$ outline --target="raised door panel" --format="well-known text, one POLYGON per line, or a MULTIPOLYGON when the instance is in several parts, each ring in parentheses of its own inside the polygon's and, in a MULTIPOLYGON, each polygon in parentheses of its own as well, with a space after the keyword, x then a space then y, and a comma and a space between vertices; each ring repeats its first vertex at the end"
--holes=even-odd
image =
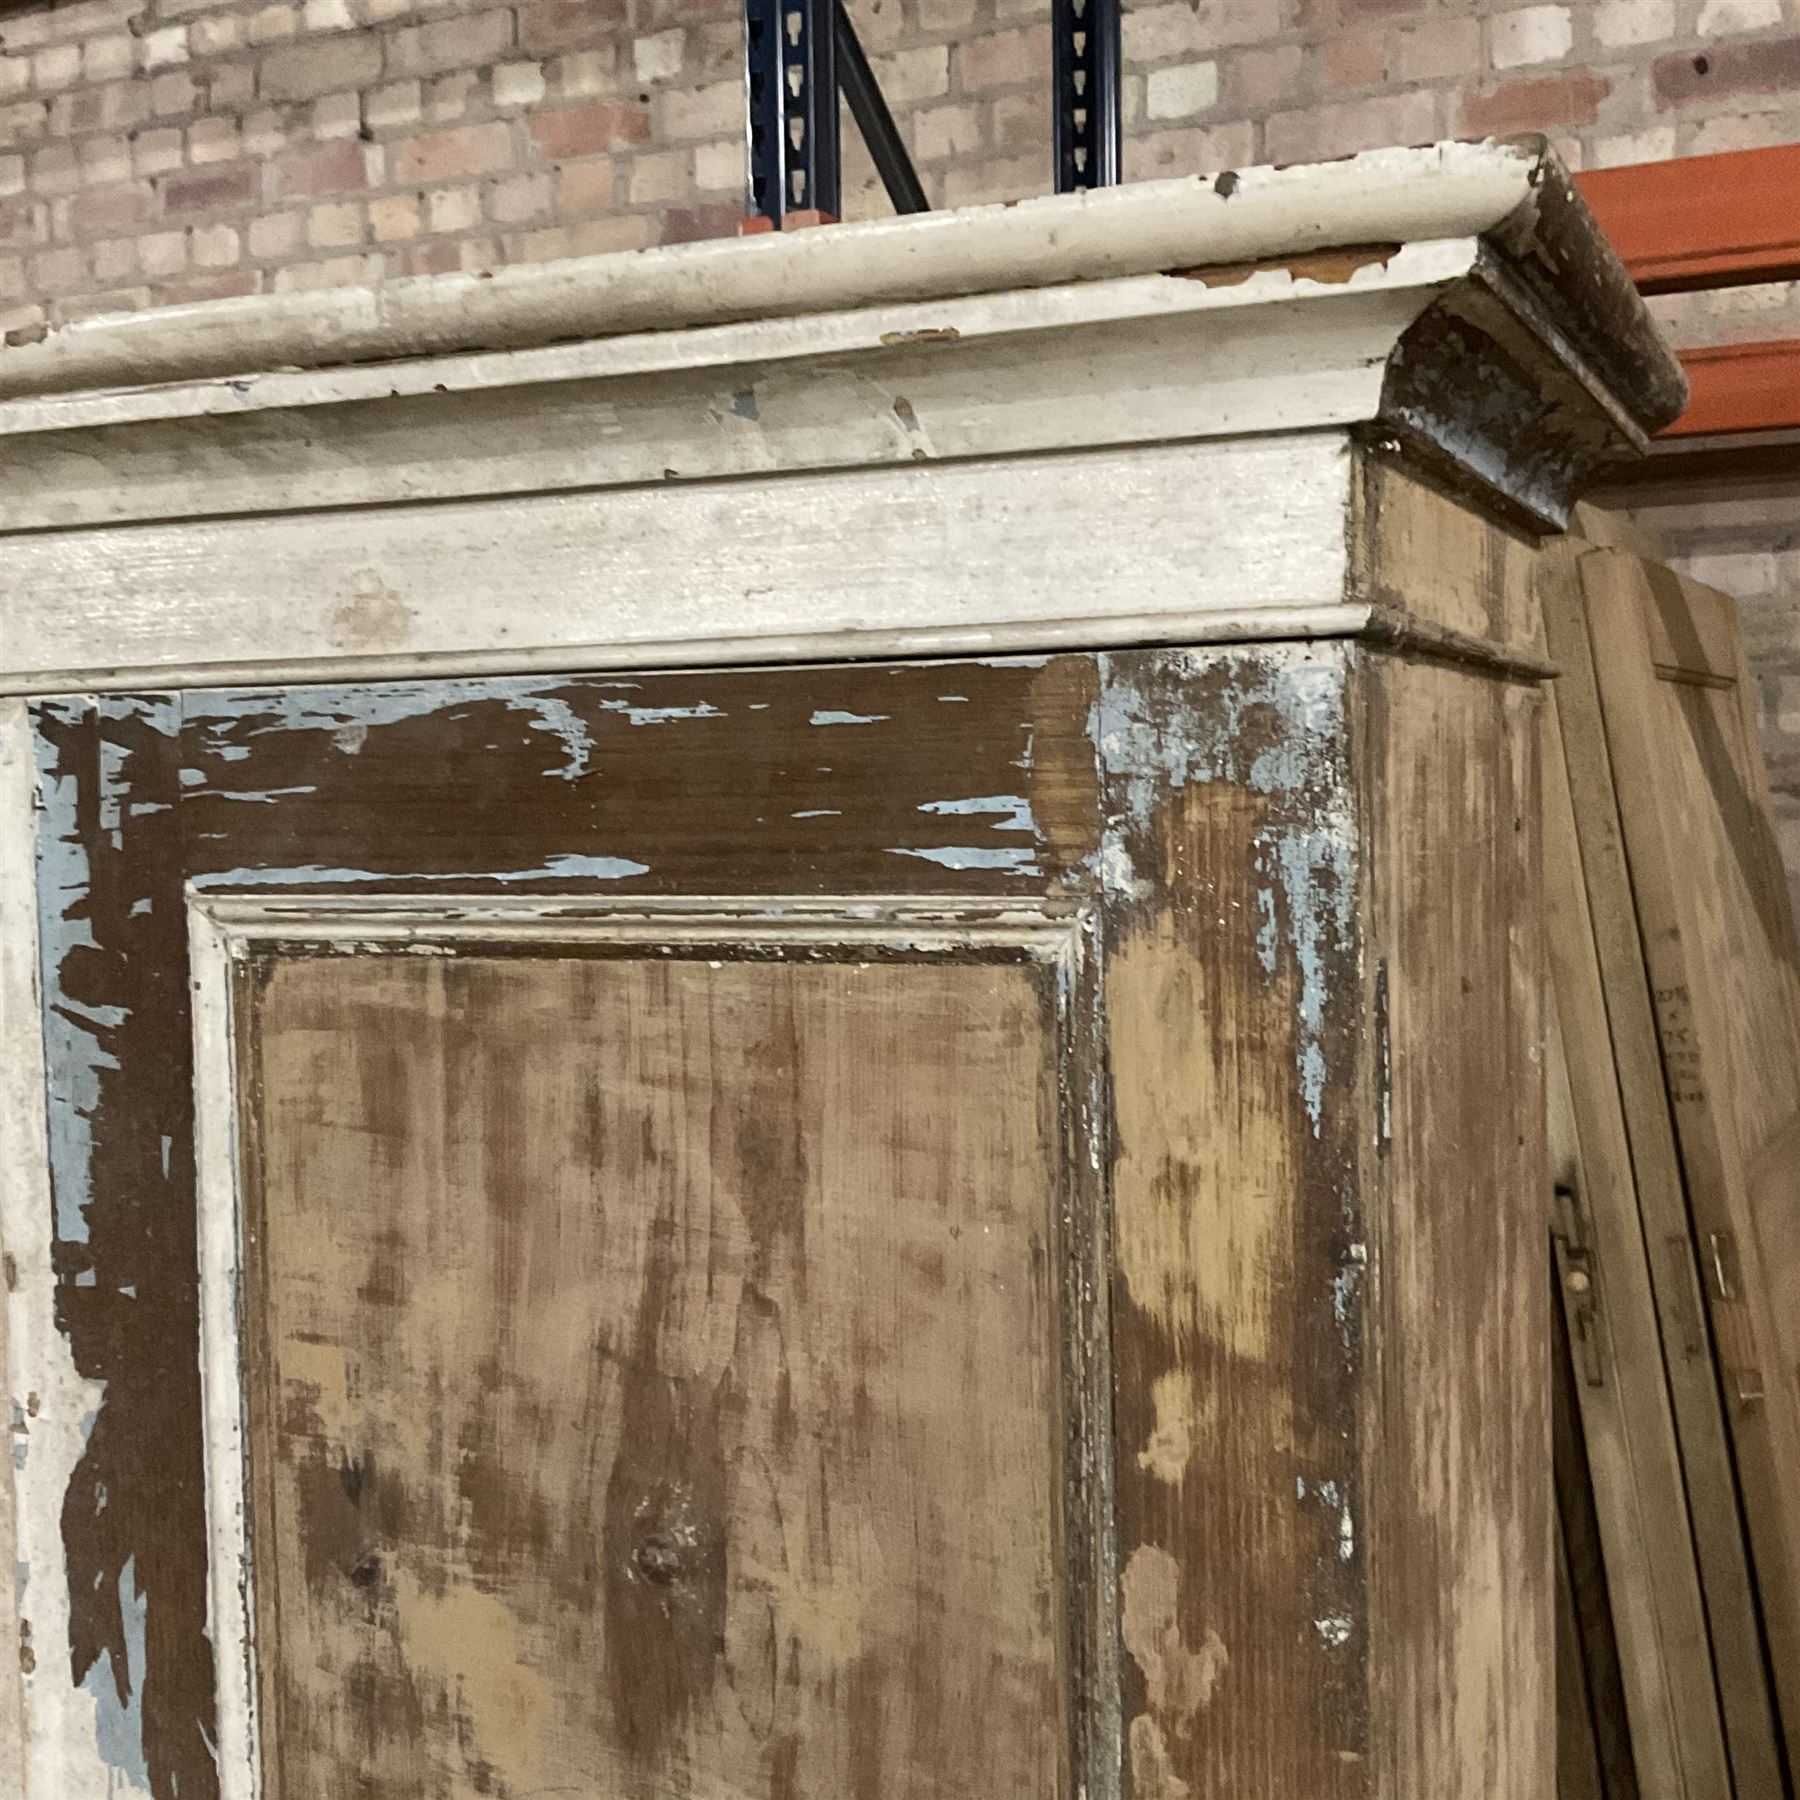
POLYGON ((1065 1686, 1059 1504, 1058 1197, 1063 1159, 1056 952, 988 961, 834 952, 825 929, 795 957, 644 944, 337 956, 259 950, 239 966, 251 1343, 249 1466, 257 1472, 257 1632, 270 1800, 357 1793, 393 1800, 556 1793, 1040 1797, 1064 1792, 1065 1686))

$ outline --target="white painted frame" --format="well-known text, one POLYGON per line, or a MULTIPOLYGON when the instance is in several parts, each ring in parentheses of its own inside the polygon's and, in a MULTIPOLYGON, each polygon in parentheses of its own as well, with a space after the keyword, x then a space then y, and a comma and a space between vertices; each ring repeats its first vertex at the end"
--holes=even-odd
MULTIPOLYGON (((244 1237, 233 994, 235 968, 251 954, 271 945, 348 954, 446 955, 480 944, 613 945, 651 955, 680 946, 940 953, 988 947, 1013 950, 1056 969, 1062 1037, 1097 1034, 1080 989, 1098 925, 1091 910, 1026 898, 980 902, 961 897, 876 896, 862 902, 794 896, 595 900, 554 896, 535 902, 487 893, 441 895, 219 893, 189 884, 187 891, 193 1036, 205 1474, 209 1541, 209 1627, 215 1650, 220 1800, 263 1800, 242 1304, 244 1237)), ((1117 1701, 1119 1629, 1115 1613, 1110 1424, 1088 1432, 1087 1466, 1073 1471, 1066 1450, 1068 1423, 1059 1416, 1056 1455, 1062 1499, 1077 1492, 1093 1598, 1092 1617, 1067 1623, 1095 1703, 1088 1717, 1069 1699, 1083 1754, 1076 1785, 1091 1800, 1116 1796, 1119 1763, 1117 1701)), ((1087 1259, 1071 1249, 1066 1193, 1055 1222, 1062 1237, 1058 1303, 1062 1398, 1091 1414, 1111 1386, 1107 1353, 1104 1213, 1087 1259), (1084 1291, 1099 1326, 1078 1330, 1064 1314, 1070 1285, 1084 1291)), ((1076 1102, 1086 1153, 1071 1160, 1100 1173, 1101 1110, 1096 1095, 1076 1102)), ((1069 1519, 1058 1505, 1058 1540, 1069 1555, 1069 1519)))

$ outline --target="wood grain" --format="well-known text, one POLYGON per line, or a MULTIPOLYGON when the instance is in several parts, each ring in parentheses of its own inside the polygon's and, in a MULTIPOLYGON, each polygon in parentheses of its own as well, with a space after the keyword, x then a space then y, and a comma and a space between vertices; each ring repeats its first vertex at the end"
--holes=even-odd
MULTIPOLYGON (((1736 1474, 1706 1323, 1682 1164, 1672 1124, 1649 976, 1620 815, 1613 752, 1601 707, 1596 647, 1590 639, 1580 571, 1591 549, 1571 539, 1545 550, 1538 586, 1550 650, 1560 670, 1553 705, 1560 747, 1549 752, 1568 789, 1570 816, 1564 821, 1550 789, 1551 860, 1552 954, 1559 1004, 1568 1008, 1568 1027, 1583 1032, 1584 1060, 1570 1069, 1587 1169, 1597 1174, 1609 1154, 1620 1177, 1624 1166, 1617 1143, 1605 1150, 1605 1078, 1593 1069, 1603 1020, 1635 1194, 1678 1444, 1732 1779, 1737 1795, 1775 1798, 1785 1792, 1774 1716, 1764 1667, 1750 1556, 1743 1535, 1736 1474), (1585 909, 1601 995, 1585 986, 1579 924, 1585 909), (1571 894, 1570 830, 1574 835, 1583 895, 1571 894), (1598 1094, 1596 1110, 1578 1110, 1598 1094)), ((1629 1264, 1615 1255, 1601 1279, 1628 1278, 1629 1264)), ((1633 1638, 1625 1646, 1638 1669, 1645 1648, 1633 1638)), ((1590 1183, 1590 1195, 1604 1202, 1604 1187, 1590 1183)))
POLYGON ((1056 1519, 1056 1057, 1040 975, 1019 966, 776 965, 465 957, 285 959, 264 970, 253 1005, 261 1291, 269 1337, 252 1419, 275 1575, 261 1635, 279 1796, 523 1796, 591 1787, 618 1794, 1046 1795, 1063 1789, 1056 1519))
POLYGON ((1729 598, 1618 551, 1595 550, 1578 565, 1646 963, 1654 989, 1656 1021, 1756 1568, 1757 1590, 1790 1758, 1800 1749, 1800 1520, 1790 1502, 1800 1471, 1800 1217, 1791 1205, 1753 1207, 1755 1185, 1786 1163, 1788 1138, 1800 1127, 1800 954, 1773 831, 1750 689, 1729 598))

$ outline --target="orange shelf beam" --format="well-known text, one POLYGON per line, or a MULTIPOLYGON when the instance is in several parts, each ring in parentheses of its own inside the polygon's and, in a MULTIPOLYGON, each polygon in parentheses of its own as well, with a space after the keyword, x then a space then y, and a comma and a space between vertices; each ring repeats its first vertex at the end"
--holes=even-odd
POLYGON ((1800 278, 1800 144, 1585 172, 1576 177, 1578 187, 1642 291, 1650 295, 1800 278))
POLYGON ((1800 339, 1758 343, 1741 343, 1683 351, 1681 358, 1691 386, 1690 404, 1680 418, 1661 435, 1667 438, 1800 429, 1800 339))

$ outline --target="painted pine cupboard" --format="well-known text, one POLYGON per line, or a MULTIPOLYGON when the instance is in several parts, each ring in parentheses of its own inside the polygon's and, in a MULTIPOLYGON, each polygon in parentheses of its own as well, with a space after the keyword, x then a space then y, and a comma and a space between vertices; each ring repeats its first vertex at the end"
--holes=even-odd
POLYGON ((2 1786, 34 1800, 665 1800, 1515 1799, 1552 1788, 1551 1529, 1535 713, 1544 663, 1528 561, 1582 483, 1677 410, 1681 380, 1555 161, 1535 145, 1380 153, 927 218, 75 325, 0 352, 0 1200, 13 1450, 2 1786))

